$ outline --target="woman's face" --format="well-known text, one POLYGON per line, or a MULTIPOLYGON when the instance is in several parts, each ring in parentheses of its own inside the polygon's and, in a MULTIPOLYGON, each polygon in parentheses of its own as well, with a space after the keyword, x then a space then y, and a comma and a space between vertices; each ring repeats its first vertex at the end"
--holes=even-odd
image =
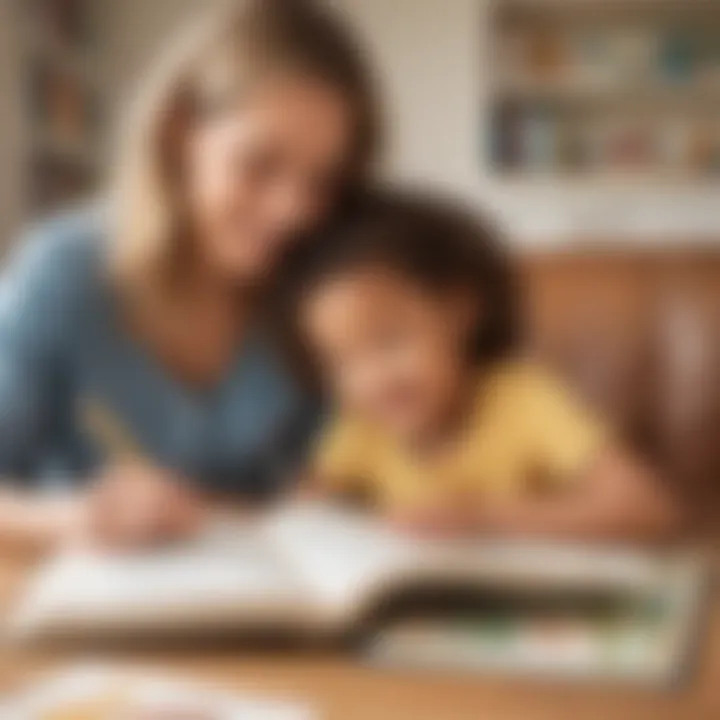
POLYGON ((272 268, 278 256, 295 235, 314 226, 332 206, 354 139, 354 122, 349 104, 341 94, 331 87, 312 81, 294 80, 270 84, 256 90, 242 107, 200 124, 191 130, 184 160, 187 199, 194 233, 200 244, 201 257, 212 269, 240 282, 254 283, 260 281, 272 268))

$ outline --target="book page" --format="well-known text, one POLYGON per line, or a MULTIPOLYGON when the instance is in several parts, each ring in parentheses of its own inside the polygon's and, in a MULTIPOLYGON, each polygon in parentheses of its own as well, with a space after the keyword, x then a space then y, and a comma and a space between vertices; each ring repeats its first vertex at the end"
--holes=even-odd
POLYGON ((544 588, 574 590, 605 589, 614 588, 640 592, 663 585, 677 563, 676 557, 627 548, 483 538, 454 539, 450 540, 410 537, 395 531, 370 518, 321 505, 307 504, 287 509, 267 524, 270 536, 288 562, 306 582, 307 590, 326 612, 333 612, 340 617, 350 612, 371 594, 400 587, 406 582, 451 583, 484 583, 497 587, 509 586, 540 590, 544 588))
POLYGON ((668 566, 661 555, 621 546, 595 546, 578 543, 523 540, 504 538, 485 538, 481 539, 440 542, 429 549, 429 553, 439 559, 444 556, 453 560, 444 562, 448 573, 492 578, 499 583, 504 581, 535 586, 549 585, 554 587, 583 588, 616 586, 639 589, 656 586, 666 571, 668 566))
POLYGON ((375 591, 379 584, 397 579, 403 572, 417 572, 422 565, 422 544, 367 518, 327 506, 309 503, 285 509, 269 521, 266 528, 268 536, 305 584, 306 592, 312 595, 320 610, 341 620, 369 593, 375 591))
POLYGON ((429 613, 395 619, 379 630, 368 647, 369 659, 382 666, 522 674, 564 678, 661 683, 673 682, 683 676, 696 649, 694 641, 702 616, 704 564, 698 555, 678 556, 660 584, 649 592, 632 592, 617 586, 610 591, 572 594, 563 591, 547 595, 540 604, 532 593, 512 591, 491 601, 443 615, 429 613))
POLYGON ((148 624, 190 620, 222 612, 218 619, 234 615, 236 619, 261 611, 269 616, 286 617, 303 604, 299 600, 299 587, 251 521, 219 520, 195 540, 148 552, 124 554, 107 554, 84 551, 69 552, 51 561, 40 571, 13 620, 13 630, 21 635, 55 625, 99 627, 117 622, 148 624))

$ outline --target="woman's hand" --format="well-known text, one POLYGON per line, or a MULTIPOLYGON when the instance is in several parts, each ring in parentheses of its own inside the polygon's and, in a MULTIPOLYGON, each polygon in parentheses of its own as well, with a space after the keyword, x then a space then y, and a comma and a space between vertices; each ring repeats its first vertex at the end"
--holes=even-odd
POLYGON ((87 497, 81 532, 88 541, 114 547, 143 547, 155 545, 187 537, 198 531, 206 515, 206 505, 199 494, 190 488, 171 472, 140 462, 109 467, 96 480, 87 497))
POLYGON ((73 495, 65 497, 45 496, 6 489, 0 492, 0 552, 25 553, 32 555, 41 554, 54 547, 65 542, 83 527, 87 516, 85 498, 73 495))

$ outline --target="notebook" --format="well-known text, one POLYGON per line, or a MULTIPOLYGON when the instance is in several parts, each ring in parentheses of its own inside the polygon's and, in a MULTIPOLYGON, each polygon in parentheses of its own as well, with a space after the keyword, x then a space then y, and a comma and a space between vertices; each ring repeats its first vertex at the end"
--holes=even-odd
POLYGON ((695 554, 674 552, 645 552, 629 549, 483 539, 441 541, 407 537, 364 515, 320 504, 306 503, 283 507, 253 520, 218 519, 196 540, 151 553, 114 555, 75 551, 53 558, 37 572, 10 618, 7 630, 17 640, 83 636, 97 638, 105 634, 184 633, 211 630, 257 632, 260 628, 291 634, 341 635, 366 628, 375 637, 378 624, 396 628, 399 621, 455 616, 460 601, 464 618, 467 606, 486 608, 488 598, 514 606, 521 597, 542 605, 548 597, 577 598, 578 605, 596 597, 648 603, 659 597, 673 609, 673 630, 666 655, 678 662, 691 636, 692 623, 697 616, 703 575, 702 562, 695 554))

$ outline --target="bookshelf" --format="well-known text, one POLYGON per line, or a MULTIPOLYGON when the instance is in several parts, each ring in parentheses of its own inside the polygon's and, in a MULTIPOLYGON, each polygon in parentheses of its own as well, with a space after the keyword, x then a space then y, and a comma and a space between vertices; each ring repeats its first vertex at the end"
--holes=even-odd
POLYGON ((661 183, 720 184, 720 0, 499 0, 491 5, 492 67, 490 97, 491 118, 490 151, 493 172, 516 180, 661 183))
POLYGON ((14 7, 15 26, 18 30, 15 63, 22 120, 20 175, 22 186, 22 216, 27 219, 48 213, 87 194, 96 187, 100 167, 101 79, 98 42, 97 11, 98 4, 93 0, 16 0, 14 7))

